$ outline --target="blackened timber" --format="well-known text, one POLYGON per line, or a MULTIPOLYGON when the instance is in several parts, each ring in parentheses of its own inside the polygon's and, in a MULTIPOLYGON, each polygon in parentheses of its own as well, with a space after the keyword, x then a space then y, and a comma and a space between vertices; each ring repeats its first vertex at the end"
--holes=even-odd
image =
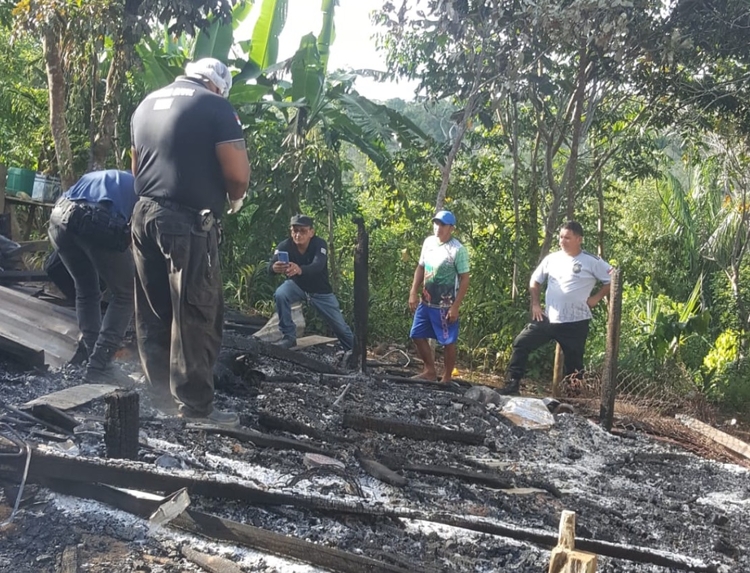
POLYGON ((282 450, 291 450, 321 454, 330 456, 334 455, 328 451, 312 444, 289 438, 273 436, 250 430, 225 428, 200 424, 188 424, 186 428, 203 431, 212 434, 216 434, 228 436, 244 442, 248 442, 260 447, 265 447, 282 450))
POLYGON ((610 432, 612 428, 616 396, 617 375, 621 325, 622 305, 621 273, 619 269, 612 269, 611 277, 610 299, 607 330, 607 340, 603 370, 600 412, 600 422, 603 428, 610 432))
POLYGON ((267 412, 260 412, 258 415, 258 423, 262 426, 270 430, 282 431, 291 433, 297 435, 307 435, 314 439, 330 442, 349 442, 354 441, 350 438, 329 433, 304 423, 279 417, 272 415, 267 412))
POLYGON ((507 477, 459 469, 450 467, 401 463, 391 460, 383 460, 390 467, 397 468, 403 471, 410 471, 427 475, 454 478, 464 481, 501 489, 508 489, 515 487, 514 480, 507 477))
MULTIPOLYGON (((413 564, 406 567, 395 566, 378 560, 310 542, 193 510, 189 509, 169 523, 172 526, 208 538, 237 544, 299 561, 340 573, 431 573, 437 570, 413 564)), ((50 488, 61 493, 97 500, 115 507, 146 518, 158 507, 161 501, 138 498, 122 491, 99 485, 85 485, 57 480, 48 484, 50 488)))
POLYGON ((403 487, 408 484, 408 480, 404 477, 394 471, 390 468, 379 462, 374 460, 358 456, 358 461, 365 472, 382 482, 398 487, 403 487))
POLYGON ((445 383, 434 381, 417 378, 413 378, 399 375, 386 375, 381 378, 387 381, 395 383, 404 384, 419 385, 428 387, 433 390, 443 391, 451 393, 458 393, 463 394, 465 390, 452 383, 447 384, 445 383))
POLYGON ((357 226, 357 242, 354 255, 354 325, 355 342, 353 351, 362 373, 367 371, 367 345, 369 302, 369 236, 362 217, 354 217, 353 221, 357 226))
POLYGON ((342 424, 346 427, 359 430, 366 430, 384 433, 388 433, 417 440, 432 441, 457 442, 472 445, 481 445, 485 438, 484 434, 454 430, 433 426, 410 423, 388 418, 380 418, 365 416, 350 412, 344 413, 342 424))
POLYGON ((31 413, 37 418, 50 423, 69 432, 73 432, 74 428, 80 425, 80 421, 66 412, 52 405, 44 403, 39 403, 31 406, 31 413))
POLYGON ((303 367, 311 371, 321 373, 338 374, 342 372, 337 368, 328 364, 310 357, 301 352, 289 350, 273 344, 269 344, 261 341, 257 341, 260 353, 267 356, 292 363, 303 367))
MULTIPOLYGON (((350 559, 370 559, 303 541, 188 509, 170 524, 204 536, 242 544, 258 549, 278 554, 282 554, 272 548, 288 539, 295 545, 299 544, 299 556, 288 553, 282 553, 303 561, 345 573, 362 571, 404 573, 423 569, 403 569, 384 564, 385 569, 374 569, 362 568, 362 563, 350 559), (313 560, 313 554, 308 550, 320 548, 333 553, 329 565, 313 560), (338 554, 342 554, 337 561, 332 561, 338 554)), ((500 536, 534 544, 542 547, 551 548, 557 544, 558 537, 556 533, 517 527, 511 524, 466 518, 446 513, 429 513, 405 509, 393 510, 349 506, 352 511, 338 512, 372 516, 387 516, 442 524, 486 534, 500 536)), ((718 567, 686 556, 639 547, 577 537, 576 545, 579 549, 600 555, 697 573, 718 573, 718 567)), ((52 476, 45 480, 45 485, 51 489, 63 493, 101 501, 146 518, 158 507, 161 501, 136 498, 124 492, 93 483, 100 480, 90 475, 87 482, 74 473, 72 478, 52 476)), ((142 488, 138 483, 120 487, 154 490, 153 486, 142 488)), ((160 489, 169 492, 171 486, 160 489)), ((205 494, 211 498, 218 495, 205 494)))
MULTIPOLYGON (((263 490, 246 483, 224 481, 205 478, 190 478, 153 470, 152 466, 138 462, 126 462, 97 459, 70 458, 33 449, 28 475, 28 482, 46 484, 51 480, 59 479, 88 484, 96 483, 155 492, 172 492, 187 487, 190 494, 212 498, 242 501, 258 505, 285 505, 303 508, 330 514, 344 514, 370 516, 399 516, 395 512, 378 507, 343 502, 333 499, 263 490)), ((22 471, 26 457, 0 459, 0 477, 7 476, 17 479, 22 471)))
POLYGON ((106 396, 105 434, 104 439, 108 458, 117 458, 134 460, 138 457, 139 439, 139 394, 134 391, 116 391, 106 396))
POLYGON ((203 553, 191 548, 187 545, 183 545, 180 550, 183 556, 190 561, 210 573, 243 573, 239 566, 227 559, 218 556, 214 556, 203 553))

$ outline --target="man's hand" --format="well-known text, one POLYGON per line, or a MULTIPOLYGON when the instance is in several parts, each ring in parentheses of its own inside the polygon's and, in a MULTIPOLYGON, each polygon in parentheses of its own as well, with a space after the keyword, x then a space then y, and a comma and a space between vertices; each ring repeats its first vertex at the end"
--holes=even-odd
POLYGON ((272 269, 274 273, 279 274, 284 274, 286 275, 289 264, 288 263, 284 263, 280 261, 275 261, 272 266, 272 269))
POLYGON ((408 303, 410 308, 411 312, 415 312, 417 307, 419 303, 419 297, 418 293, 412 292, 410 292, 408 303))
POLYGON ((287 266, 285 273, 287 277, 291 277, 302 274, 301 268, 296 263, 290 262, 287 266))
POLYGON ((247 195, 246 192, 243 196, 238 199, 234 200, 229 199, 230 208, 227 214, 235 214, 240 210, 247 195))
POLYGON ((449 323, 453 323, 457 321, 459 317, 459 310, 457 305, 453 304, 449 308, 446 314, 446 318, 449 323))
POLYGON ((592 309, 596 306, 601 299, 594 296, 589 296, 586 302, 589 308, 592 309))
POLYGON ((540 304, 532 304, 531 309, 531 317, 533 321, 543 321, 544 315, 542 308, 540 304))

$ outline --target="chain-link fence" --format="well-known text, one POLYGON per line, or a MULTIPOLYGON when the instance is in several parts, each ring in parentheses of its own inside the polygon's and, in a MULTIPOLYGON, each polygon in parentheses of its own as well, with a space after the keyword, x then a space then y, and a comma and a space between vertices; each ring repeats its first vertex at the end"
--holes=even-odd
MULTIPOLYGON (((729 437, 725 446, 687 426, 685 421, 695 420, 710 425, 716 424, 717 411, 697 388, 687 373, 679 365, 670 365, 649 376, 643 374, 626 371, 619 372, 617 378, 617 394, 615 406, 613 427, 619 431, 642 431, 661 439, 678 443, 683 447, 701 456, 725 462, 731 462, 750 468, 750 459, 739 453, 746 444, 740 439, 729 437)), ((559 384, 562 400, 575 405, 581 414, 598 417, 601 403, 601 372, 587 372, 582 379, 567 377, 559 384)))

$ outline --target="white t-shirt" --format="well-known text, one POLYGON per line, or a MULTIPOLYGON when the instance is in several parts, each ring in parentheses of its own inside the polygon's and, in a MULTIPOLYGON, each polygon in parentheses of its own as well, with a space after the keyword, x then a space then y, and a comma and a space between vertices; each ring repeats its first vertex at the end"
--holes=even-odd
POLYGON ((608 284, 610 280, 611 265, 598 257, 582 250, 577 256, 569 256, 563 251, 557 251, 546 256, 532 274, 531 280, 541 284, 547 281, 547 287, 545 297, 545 312, 551 323, 566 323, 592 319, 591 311, 586 302, 597 282, 608 284))

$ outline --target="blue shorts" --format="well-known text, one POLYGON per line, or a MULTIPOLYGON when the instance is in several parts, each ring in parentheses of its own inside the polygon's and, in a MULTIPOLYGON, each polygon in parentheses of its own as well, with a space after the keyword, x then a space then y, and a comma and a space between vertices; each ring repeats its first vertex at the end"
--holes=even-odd
POLYGON ((434 339, 443 346, 453 344, 457 341, 459 329, 459 319, 452 323, 447 322, 447 316, 448 308, 434 308, 420 303, 416 310, 410 334, 410 338, 415 339, 425 339, 430 338, 434 339))

